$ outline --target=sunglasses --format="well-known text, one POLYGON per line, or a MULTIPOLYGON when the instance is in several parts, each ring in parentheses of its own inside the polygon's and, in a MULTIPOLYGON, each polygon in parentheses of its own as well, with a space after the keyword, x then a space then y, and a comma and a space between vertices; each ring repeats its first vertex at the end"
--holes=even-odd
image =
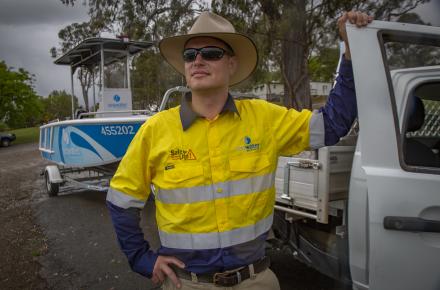
POLYGON ((196 48, 188 48, 183 51, 183 60, 186 62, 191 62, 195 61, 196 58, 199 53, 204 60, 212 61, 219 60, 225 55, 223 54, 233 55, 233 53, 229 51, 223 49, 219 47, 211 46, 206 46, 208 47, 196 48))

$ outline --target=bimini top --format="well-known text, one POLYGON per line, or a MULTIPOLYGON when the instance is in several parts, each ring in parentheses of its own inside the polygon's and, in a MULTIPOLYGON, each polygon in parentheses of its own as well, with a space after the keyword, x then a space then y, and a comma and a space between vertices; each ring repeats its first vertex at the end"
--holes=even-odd
POLYGON ((127 52, 131 55, 138 53, 150 47, 154 44, 153 42, 139 41, 129 41, 125 39, 95 38, 88 38, 66 53, 54 61, 55 64, 62 65, 69 65, 75 68, 82 66, 86 66, 86 67, 98 65, 101 59, 101 49, 105 50, 105 64, 109 64, 119 59, 126 58, 127 52))

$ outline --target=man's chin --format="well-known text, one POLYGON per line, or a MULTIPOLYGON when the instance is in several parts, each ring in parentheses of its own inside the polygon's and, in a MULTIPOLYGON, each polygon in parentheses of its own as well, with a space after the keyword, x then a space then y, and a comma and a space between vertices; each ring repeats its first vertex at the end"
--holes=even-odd
POLYGON ((197 83, 194 83, 189 86, 191 90, 199 91, 210 90, 211 90, 216 87, 212 85, 199 82, 195 82, 197 83))

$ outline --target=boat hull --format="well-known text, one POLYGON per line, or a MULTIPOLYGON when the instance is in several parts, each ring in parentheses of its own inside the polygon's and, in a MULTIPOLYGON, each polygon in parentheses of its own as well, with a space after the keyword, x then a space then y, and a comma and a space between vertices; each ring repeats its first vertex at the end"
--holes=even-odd
POLYGON ((67 167, 88 167, 99 166, 117 162, 123 157, 131 141, 142 124, 146 121, 148 117, 144 116, 133 118, 113 118, 91 119, 84 119, 51 123, 40 127, 40 151, 43 158, 62 166, 67 167))

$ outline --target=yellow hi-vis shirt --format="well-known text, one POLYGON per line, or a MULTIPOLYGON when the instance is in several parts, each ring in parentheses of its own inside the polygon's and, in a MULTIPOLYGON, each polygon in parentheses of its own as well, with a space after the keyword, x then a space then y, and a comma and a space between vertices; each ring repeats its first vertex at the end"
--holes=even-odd
POLYGON ((155 114, 143 124, 132 141, 111 182, 107 199, 117 206, 124 208, 135 207, 142 208, 150 193, 150 185, 154 184, 157 223, 162 246, 171 248, 196 250, 225 248, 248 242, 267 232, 272 225, 275 199, 275 191, 274 182, 278 156, 296 154, 310 147, 310 126, 313 122, 312 113, 306 109, 300 112, 282 107, 260 100, 236 100, 235 105, 238 112, 223 112, 213 120, 198 117, 187 130, 183 130, 179 112, 180 106, 155 114))

